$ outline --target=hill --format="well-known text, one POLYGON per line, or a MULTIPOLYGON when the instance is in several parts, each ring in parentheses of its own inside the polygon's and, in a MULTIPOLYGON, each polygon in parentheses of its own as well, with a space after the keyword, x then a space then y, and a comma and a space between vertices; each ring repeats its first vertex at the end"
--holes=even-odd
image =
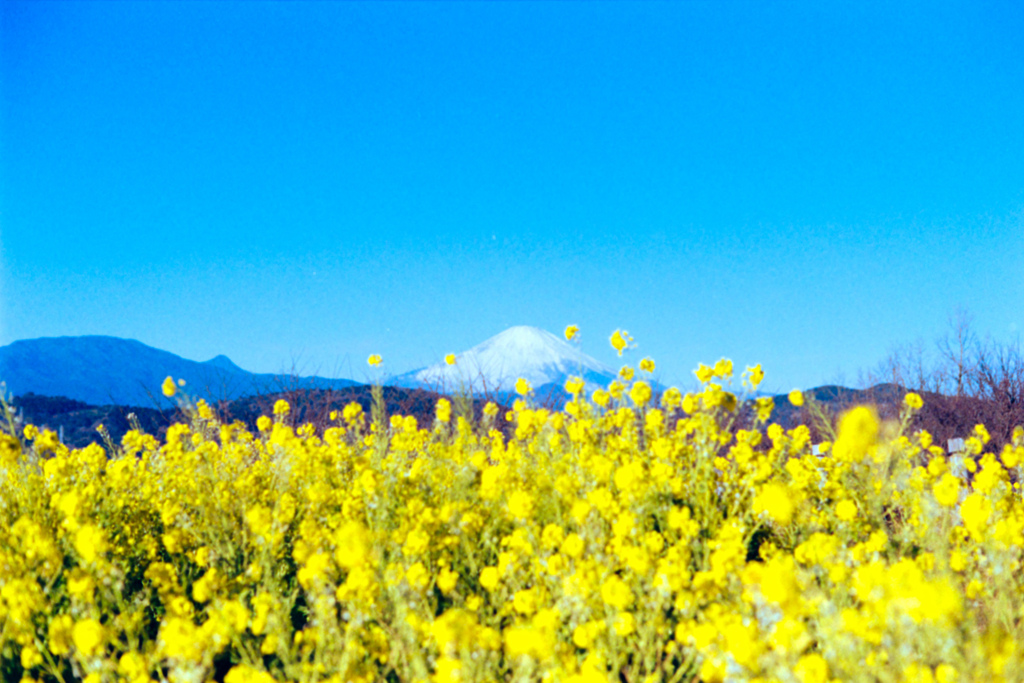
MULTIPOLYGON (((132 419, 136 420, 144 432, 163 438, 168 425, 186 419, 176 407, 159 410, 151 408, 114 405, 94 405, 60 396, 52 397, 29 393, 12 398, 11 405, 19 422, 59 433, 67 446, 80 448, 92 443, 104 444, 97 427, 102 424, 118 445, 125 433, 132 428, 132 419)), ((340 411, 351 402, 359 403, 369 417, 372 404, 372 386, 356 385, 340 389, 299 389, 247 396, 231 401, 224 401, 211 405, 221 423, 242 422, 251 432, 256 433, 256 420, 262 415, 273 415, 273 404, 280 399, 287 400, 291 406, 289 422, 295 425, 310 423, 320 432, 330 424, 330 411, 340 411)), ((433 424, 439 394, 415 388, 383 387, 383 393, 387 414, 413 415, 420 426, 428 427, 433 424)), ((475 418, 480 420, 485 400, 474 400, 475 418)), ((502 420, 496 426, 510 429, 511 425, 502 420)))
POLYGON ((81 336, 20 340, 0 348, 0 379, 6 383, 8 392, 17 395, 31 393, 48 396, 61 396, 93 405, 147 406, 160 409, 172 406, 160 393, 160 385, 167 376, 186 380, 186 389, 192 396, 213 402, 237 399, 249 395, 295 388, 340 389, 360 384, 350 380, 253 373, 243 370, 222 354, 206 362, 192 361, 134 340, 105 336, 81 336))

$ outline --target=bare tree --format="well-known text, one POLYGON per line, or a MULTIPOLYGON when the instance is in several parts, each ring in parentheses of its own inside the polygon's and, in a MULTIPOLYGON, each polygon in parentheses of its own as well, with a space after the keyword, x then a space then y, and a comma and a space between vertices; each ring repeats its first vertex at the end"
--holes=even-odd
POLYGON ((990 433, 1001 441, 1009 440, 1015 426, 1024 424, 1024 360, 1019 338, 1010 343, 1004 344, 988 339, 978 346, 972 370, 968 377, 970 395, 986 404, 987 427, 990 433))
POLYGON ((941 379, 951 384, 956 396, 963 396, 967 388, 967 384, 973 371, 978 340, 973 328, 974 316, 963 307, 958 307, 949 318, 950 331, 938 341, 938 349, 945 363, 941 369, 941 379))
POLYGON ((996 450, 1011 440, 1014 427, 1024 424, 1024 359, 1019 338, 1011 343, 1001 343, 988 337, 982 342, 974 330, 974 318, 966 309, 958 308, 949 316, 949 329, 935 344, 936 355, 931 358, 922 342, 895 347, 875 370, 861 374, 861 384, 869 401, 876 404, 883 415, 898 414, 905 391, 918 391, 925 399, 925 406, 915 417, 913 428, 927 430, 941 445, 947 439, 967 436, 977 424, 984 424, 992 438, 992 445, 996 450))

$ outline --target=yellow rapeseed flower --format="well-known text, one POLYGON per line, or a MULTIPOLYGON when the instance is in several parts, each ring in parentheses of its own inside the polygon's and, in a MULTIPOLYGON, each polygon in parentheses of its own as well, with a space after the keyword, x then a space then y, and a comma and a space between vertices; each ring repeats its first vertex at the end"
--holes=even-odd
MULTIPOLYGON (((590 621, 579 625, 574 629, 572 638, 574 644, 583 649, 589 649, 592 645, 596 637, 602 633, 606 627, 605 621, 590 621)), ((603 676, 600 680, 604 681, 606 680, 603 676)))
POLYGON ((562 542, 559 549, 561 553, 569 557, 577 558, 585 551, 585 543, 581 537, 575 533, 570 533, 562 542))
POLYGON ((622 398, 625 389, 625 385, 617 380, 613 380, 608 387, 608 392, 611 396, 617 400, 622 398))
POLYGON ((713 379, 715 375, 714 369, 700 362, 698 369, 693 372, 701 383, 706 383, 713 379))
MULTIPOLYGON (((33 668, 43 663, 43 655, 32 645, 25 645, 22 649, 20 657, 22 668, 28 670, 33 668)), ((26 681, 23 677, 22 682, 26 681)))
POLYGON ((451 593, 454 589, 458 582, 459 574, 447 567, 445 567, 439 572, 436 583, 437 587, 446 595, 451 593))
POLYGON ((627 335, 629 334, 617 329, 610 337, 610 342, 612 346, 618 353, 620 357, 625 349, 627 348, 631 338, 627 335))
POLYGON ((105 532, 100 528, 91 524, 87 524, 79 528, 75 535, 75 548, 80 557, 87 563, 92 563, 97 559, 98 555, 104 552, 106 548, 105 532))
POLYGON ((53 618, 48 627, 48 647, 51 653, 55 655, 60 656, 67 654, 70 650, 72 645, 72 636, 74 625, 73 619, 69 614, 64 614, 53 618))
POLYGON ((748 376, 751 387, 751 389, 756 389, 763 380, 764 376, 764 372, 760 364, 750 367, 749 365, 746 369, 746 373, 748 376))
POLYGON ((616 575, 611 575, 601 586, 601 595, 603 602, 617 609, 623 610, 633 603, 634 597, 632 592, 628 585, 620 578, 616 575))
POLYGON ((794 669, 797 679, 802 683, 826 683, 830 680, 828 663, 819 653, 811 653, 801 657, 794 669))
POLYGON ((961 516, 965 527, 971 535, 980 540, 983 536, 986 525, 993 512, 993 505, 989 499, 979 493, 972 493, 960 505, 961 516))
POLYGON ((852 501, 847 499, 841 501, 836 505, 835 510, 836 516, 842 521, 849 522, 856 518, 858 510, 856 504, 852 501))
POLYGON ((663 393, 661 400, 661 404, 666 408, 670 410, 677 408, 682 404, 682 395, 679 389, 675 387, 671 387, 663 393))
POLYGON ((832 448, 833 455, 840 461, 854 462, 861 459, 876 442, 880 427, 877 415, 872 408, 859 406, 849 411, 841 418, 838 437, 832 448))
POLYGON ((537 608, 537 592, 533 589, 525 589, 516 592, 513 596, 513 608, 517 613, 528 616, 536 612, 537 608))
POLYGON ((640 361, 639 366, 640 370, 649 373, 654 372, 655 368, 655 364, 653 360, 649 358, 645 358, 640 361))
POLYGON ((633 384, 629 396, 638 407, 643 407, 651 400, 652 394, 651 388, 645 381, 638 381, 633 384))
POLYGON ((525 519, 529 518, 532 512, 534 504, 533 498, 527 493, 520 490, 512 493, 508 500, 508 507, 513 516, 520 519, 525 519))
POLYGON ((781 484, 768 484, 758 493, 754 500, 753 507, 755 513, 764 512, 774 521, 780 525, 784 526, 789 524, 792 518, 795 507, 789 490, 781 484))
POLYGON ((991 437, 987 429, 984 424, 976 424, 974 431, 975 436, 983 443, 981 444, 986 444, 990 441, 991 437))
POLYGON ((445 398, 439 398, 436 407, 436 416, 437 420, 443 423, 448 423, 451 419, 452 409, 451 402, 445 398))
POLYGON ((177 391, 177 387, 172 377, 168 376, 163 382, 161 386, 162 392, 166 397, 173 397, 177 391))
POLYGON ((576 338, 579 332, 579 327, 573 324, 566 327, 564 334, 567 341, 571 341, 576 338))
MULTIPOLYGON (((1001 587, 1024 540, 1024 502, 1018 469, 1024 461, 1024 429, 962 432, 970 452, 948 457, 934 437, 903 420, 883 425, 869 407, 852 410, 839 421, 837 441, 811 456, 809 426, 770 424, 772 397, 752 397, 741 414, 725 360, 697 371, 704 384, 691 395, 669 389, 655 408, 649 366, 641 360, 634 376, 587 396, 581 377, 565 382, 573 398, 564 409, 534 408, 513 392, 508 424, 495 425, 500 406, 489 402, 480 423, 455 422, 451 399, 439 403, 435 431, 420 428, 416 416, 397 413, 369 428, 359 402, 337 407, 325 428, 291 427, 281 417, 259 416, 258 431, 188 416, 159 439, 133 430, 122 439, 123 454, 62 445, 49 429, 0 434, 0 521, 0 648, 25 683, 75 670, 82 680, 208 677, 211 661, 240 663, 220 675, 228 683, 273 683, 275 678, 368 681, 387 676, 433 683, 530 677, 577 683, 661 676, 663 659, 704 680, 752 679, 823 683, 855 673, 865 678, 950 683, 977 659, 979 676, 1010 679, 1020 651, 1002 616, 1024 613, 1024 596, 1001 587), (297 608, 309 612, 300 629, 291 618, 297 608)), ((758 377, 757 366, 743 373, 747 392, 758 377)), ((917 401, 907 398, 903 418, 917 401)))
POLYGON ((500 576, 497 567, 492 566, 488 566, 481 571, 479 577, 479 582, 482 587, 491 592, 497 589, 500 581, 500 576))
POLYGON ((905 395, 904 402, 906 406, 913 410, 919 410, 923 405, 923 399, 919 394, 911 392, 905 395))
POLYGON ((445 357, 445 363, 450 366, 456 365, 456 358, 455 354, 448 353, 445 357))
MULTIPOLYGON (((224 683, 276 683, 276 679, 268 673, 251 667, 246 665, 236 665, 227 673, 224 679, 224 683)), ((275 650, 268 648, 270 651, 263 654, 272 654, 275 650)))
POLYGON ((430 577, 430 573, 426 568, 422 562, 415 562, 406 572, 405 577, 411 587, 417 591, 421 591, 428 585, 430 577))
POLYGON ((102 649, 104 637, 104 630, 101 624, 93 618, 87 618, 76 623, 73 628, 72 635, 72 640, 75 647, 82 656, 89 657, 100 653, 102 649))
POLYGON ((279 399, 274 403, 273 410, 273 414, 276 416, 282 416, 288 414, 290 411, 290 407, 289 402, 283 399, 279 399))
POLYGON ((948 507, 953 507, 957 504, 960 487, 959 479, 951 473, 946 472, 937 483, 933 485, 932 490, 933 494, 938 502, 942 505, 948 507))
POLYGON ((137 652, 127 652, 122 655, 118 661, 118 672, 125 675, 130 680, 147 680, 148 676, 142 677, 147 673, 147 668, 145 657, 137 652))
POLYGON ((355 423, 360 419, 364 412, 361 404, 357 402, 351 402, 345 406, 342 411, 342 418, 350 425, 355 423))
POLYGON ((793 389, 788 395, 788 399, 790 403, 794 406, 799 407, 804 404, 804 397, 801 391, 797 389, 793 389))
POLYGON ((517 393, 524 396, 528 394, 533 390, 529 382, 525 379, 520 377, 517 380, 515 384, 515 389, 517 393))
POLYGON ((630 612, 620 612, 616 617, 613 627, 617 635, 624 638, 633 634, 636 629, 636 623, 635 616, 630 612))
POLYGON ((1011 469, 1017 466, 1021 461, 1024 456, 1024 447, 1018 447, 1014 448, 1010 444, 1006 444, 1003 449, 1000 458, 1004 466, 1011 469))
POLYGON ((458 659, 445 655, 437 659, 434 666, 435 672, 431 677, 432 683, 458 683, 463 680, 462 667, 462 662, 458 659))
POLYGON ((731 360, 722 357, 715 365, 713 369, 715 375, 721 378, 726 379, 731 377, 733 373, 733 364, 731 360))
POLYGON ((377 354, 371 354, 368 359, 368 364, 373 367, 376 367, 382 364, 382 357, 377 354))

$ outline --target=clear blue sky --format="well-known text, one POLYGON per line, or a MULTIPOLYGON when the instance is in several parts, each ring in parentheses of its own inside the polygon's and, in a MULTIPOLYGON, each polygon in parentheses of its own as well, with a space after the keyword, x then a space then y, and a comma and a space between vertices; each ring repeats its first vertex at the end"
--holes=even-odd
POLYGON ((781 390, 855 376, 880 361, 895 344, 938 337, 956 306, 972 310, 978 330, 1006 340, 1024 325, 1024 8, 1021 2, 857 3, 805 2, 435 3, 17 2, 2 2, 0 144, 0 343, 43 336, 105 334, 132 338, 198 361, 223 353, 252 371, 299 370, 365 380, 366 355, 380 352, 393 373, 428 364, 519 323, 559 332, 570 322, 582 326, 584 351, 617 367, 607 336, 626 328, 641 345, 630 358, 654 357, 665 380, 688 382, 695 364, 728 356, 741 364, 763 362, 769 386, 781 390))

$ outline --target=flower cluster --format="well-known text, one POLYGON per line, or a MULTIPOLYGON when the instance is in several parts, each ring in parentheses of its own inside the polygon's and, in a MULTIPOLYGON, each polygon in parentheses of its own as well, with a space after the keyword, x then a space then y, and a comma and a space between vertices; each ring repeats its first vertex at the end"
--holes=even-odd
MULTIPOLYGON (((532 407, 526 381, 507 418, 514 428, 507 437, 494 427, 498 406, 488 405, 481 424, 472 424, 442 398, 432 426, 398 414, 370 421, 357 403, 335 414, 325 431, 292 423, 290 405, 280 400, 255 432, 217 421, 209 409, 191 408, 189 422, 171 425, 162 441, 133 430, 113 453, 96 446, 71 451, 38 428, 0 435, 0 679, 142 683, 149 681, 515 681, 916 681, 1017 680, 1024 669, 1024 574, 1023 429, 998 453, 987 449, 987 432, 979 426, 964 452, 949 456, 925 432, 903 433, 921 397, 908 395, 901 424, 882 424, 869 408, 856 408, 842 419, 835 442, 812 450, 809 429, 770 424, 771 399, 750 401, 757 419, 739 424, 744 399, 731 391, 732 362, 699 367, 700 392, 667 391, 659 397, 631 371, 587 398, 582 379, 566 384, 572 398, 560 412, 532 407)), ((743 385, 756 387, 764 372, 749 368, 743 385)), ((628 335, 611 341, 625 349, 628 335)))

